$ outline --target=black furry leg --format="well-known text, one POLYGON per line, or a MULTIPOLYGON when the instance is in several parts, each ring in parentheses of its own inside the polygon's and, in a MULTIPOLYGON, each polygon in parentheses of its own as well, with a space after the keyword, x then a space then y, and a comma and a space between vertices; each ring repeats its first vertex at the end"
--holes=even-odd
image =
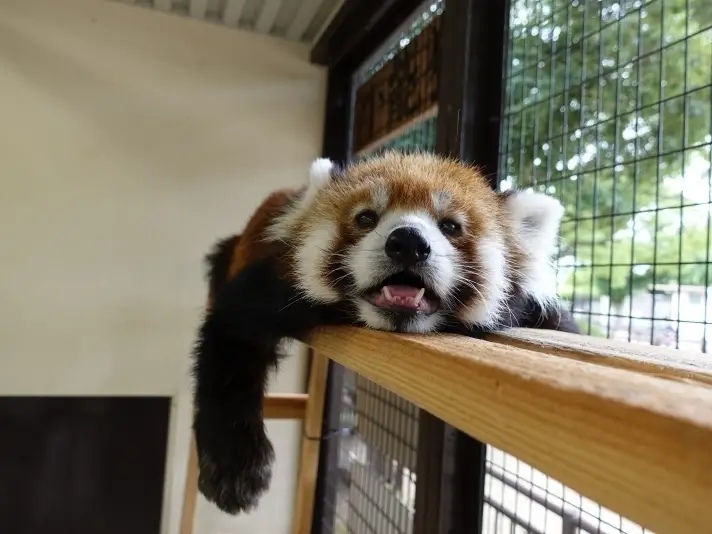
POLYGON ((541 305, 531 300, 526 300, 521 306, 518 313, 517 321, 507 326, 512 326, 536 329, 553 330, 581 334, 581 330, 570 313, 562 308, 554 307, 550 309, 544 310, 541 305))
POLYGON ((535 329, 553 330, 577 334, 581 334, 581 330, 570 313, 562 308, 556 307, 545 309, 538 303, 530 299, 524 298, 515 298, 508 303, 507 313, 503 315, 496 327, 485 330, 478 327, 459 325, 452 326, 447 332, 483 339, 485 332, 497 331, 515 327, 535 329))
POLYGON ((204 496, 226 512, 234 514, 254 508, 261 494, 269 488, 274 452, 266 435, 262 410, 262 403, 269 371, 279 362, 278 345, 283 338, 297 338, 303 336, 320 323, 320 310, 299 299, 297 292, 279 276, 274 260, 262 260, 249 265, 231 281, 225 284, 214 298, 212 309, 205 317, 195 349, 195 410, 194 426, 199 458, 199 489, 204 496))

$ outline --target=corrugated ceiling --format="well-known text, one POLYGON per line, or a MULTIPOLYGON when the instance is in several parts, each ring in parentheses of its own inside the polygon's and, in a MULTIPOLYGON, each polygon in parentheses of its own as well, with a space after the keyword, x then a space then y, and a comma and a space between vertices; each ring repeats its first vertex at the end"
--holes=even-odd
POLYGON ((118 0, 124 3, 151 8, 237 28, 308 44, 313 43, 345 0, 118 0))

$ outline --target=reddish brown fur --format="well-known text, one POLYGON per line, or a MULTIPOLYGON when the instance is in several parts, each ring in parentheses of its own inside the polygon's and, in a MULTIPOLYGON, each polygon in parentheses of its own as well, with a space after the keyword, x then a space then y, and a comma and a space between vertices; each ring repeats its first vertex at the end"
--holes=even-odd
POLYGON ((253 261, 266 257, 274 251, 275 245, 268 243, 264 241, 264 233, 267 227, 294 197, 298 191, 293 189, 280 189, 270 194, 259 206, 248 221, 233 252, 232 258, 229 270, 229 278, 233 278, 244 266, 253 261))
POLYGON ((389 153, 381 157, 356 164, 350 167, 347 172, 347 178, 341 182, 341 186, 332 188, 327 192, 321 205, 323 217, 329 215, 338 217, 359 202, 370 198, 370 193, 374 185, 387 182, 391 191, 390 198, 390 207, 428 207, 434 209, 430 194, 437 189, 447 189, 453 196, 453 208, 461 209, 470 215, 475 224, 481 223, 487 213, 494 215, 499 211, 497 197, 478 170, 458 162, 427 154, 411 155, 406 156, 396 153, 389 153))
MULTIPOLYGON (((382 157, 354 165, 348 169, 347 176, 340 184, 325 191, 311 217, 330 218, 340 221, 344 230, 353 227, 353 210, 358 204, 370 202, 374 186, 381 184, 387 185, 389 200, 388 209, 399 208, 426 208, 435 218, 442 218, 453 212, 463 213, 467 216, 469 233, 477 235, 490 226, 490 222, 502 215, 499 198, 476 168, 466 166, 461 163, 426 154, 404 156, 397 153, 388 153, 382 157), (431 193, 441 189, 447 190, 452 196, 448 211, 436 215, 431 193)), ((467 235, 456 246, 467 247, 467 235)))

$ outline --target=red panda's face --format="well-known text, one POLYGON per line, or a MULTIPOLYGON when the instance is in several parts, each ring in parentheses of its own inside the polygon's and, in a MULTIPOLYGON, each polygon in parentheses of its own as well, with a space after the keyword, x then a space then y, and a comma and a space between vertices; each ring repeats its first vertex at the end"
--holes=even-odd
POLYGON ((525 210, 519 226, 509 207, 514 204, 511 200, 495 193, 475 169, 430 155, 405 155, 390 153, 352 166, 341 172, 334 172, 329 161, 319 159, 312 167, 311 182, 303 194, 272 228, 272 237, 289 242, 293 253, 296 282, 306 298, 325 303, 343 301, 352 302, 360 320, 371 328, 412 332, 428 332, 453 322, 492 327, 506 310, 506 302, 522 271, 533 271, 526 263, 529 257, 514 235, 518 230, 531 231, 532 214, 525 210))

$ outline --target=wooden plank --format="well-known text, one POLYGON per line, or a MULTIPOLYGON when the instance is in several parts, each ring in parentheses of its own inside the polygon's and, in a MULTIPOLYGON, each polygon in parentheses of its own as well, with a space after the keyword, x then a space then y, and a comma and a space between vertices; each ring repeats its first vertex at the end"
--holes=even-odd
POLYGON ((427 109, 421 114, 417 116, 381 137, 376 139, 358 151, 355 155, 356 157, 360 157, 399 137, 412 128, 429 119, 436 116, 438 112, 438 105, 436 104, 427 109))
POLYGON ((392 35, 393 29, 411 16, 418 2, 414 0, 360 0, 344 2, 317 39, 311 51, 310 58, 312 62, 324 66, 334 67, 339 63, 341 68, 353 70, 373 53, 373 43, 382 43, 392 35))
POLYGON ((207 11, 208 4, 208 0, 190 0, 190 4, 189 8, 190 16, 196 18, 200 19, 204 19, 207 11))
POLYGON ((263 404, 264 416, 265 419, 304 419, 307 412, 308 394, 270 394, 264 398, 263 404))
POLYGON ((631 370, 670 379, 696 381, 703 384, 712 385, 712 355, 674 350, 666 348, 553 331, 528 329, 513 329, 488 335, 489 340, 506 345, 607 366, 631 370))
POLYGON ((345 0, 335 0, 328 14, 324 20, 321 26, 311 40, 312 44, 317 43, 321 37, 331 25, 336 18, 344 4, 345 0))
POLYGON ((323 329, 310 338, 310 345, 323 354, 414 403, 479 440, 506 451, 590 498, 659 534, 678 534, 684 532, 710 532, 712 513, 712 389, 695 384, 662 379, 624 369, 619 369, 459 336, 433 335, 400 335, 353 328, 323 329))
POLYGON ((224 24, 232 27, 238 26, 246 0, 228 0, 224 10, 222 18, 224 24))
POLYGON ((357 154, 361 153, 404 132, 404 126, 408 127, 433 114, 438 101, 438 58, 436 42, 440 41, 441 18, 437 16, 416 36, 356 90, 354 108, 354 149, 357 154))
POLYGON ((262 9, 257 19, 255 26, 255 31, 266 34, 270 34, 283 0, 263 0, 263 4, 262 9))
POLYGON ((189 454, 184 493, 183 505, 181 515, 180 534, 193 534, 193 529, 198 490, 197 486, 198 482, 198 460, 196 444, 192 431, 189 448, 189 454))
POLYGON ((322 421, 328 372, 328 358, 315 351, 312 356, 311 368, 308 389, 309 402, 303 429, 303 436, 301 448, 295 512, 293 521, 292 534, 310 534, 312 526, 314 505, 315 500, 322 431, 322 421))
POLYGON ((296 15, 287 29, 286 36, 288 39, 301 40, 304 33, 313 19, 322 3, 321 0, 302 0, 296 15))

